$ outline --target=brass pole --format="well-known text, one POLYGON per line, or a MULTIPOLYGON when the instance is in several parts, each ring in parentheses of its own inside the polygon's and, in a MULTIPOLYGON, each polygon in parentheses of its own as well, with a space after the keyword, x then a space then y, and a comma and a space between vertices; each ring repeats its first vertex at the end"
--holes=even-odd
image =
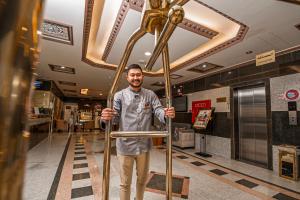
MULTIPOLYGON (((172 198, 172 143, 171 138, 172 140, 171 133, 171 119, 167 118, 166 126, 168 134, 167 141, 166 162, 166 198, 167 200, 171 200, 172 198)), ((164 76, 165 82, 166 104, 166 108, 172 107, 171 96, 171 90, 170 75, 169 56, 168 49, 168 45, 167 42, 163 49, 162 53, 163 65, 164 76)), ((155 29, 155 42, 158 42, 159 34, 159 30, 157 29, 159 28, 155 29)))
MULTIPOLYGON (((113 109, 113 98, 115 93, 117 89, 117 85, 120 80, 122 74, 128 61, 130 55, 135 44, 146 32, 142 29, 138 29, 130 38, 128 42, 120 63, 114 78, 112 86, 108 95, 107 106, 109 108, 113 109)), ((103 172, 102 193, 102 200, 108 200, 109 198, 109 194, 110 172, 110 166, 111 144, 111 136, 110 136, 112 129, 112 123, 113 122, 109 121, 106 126, 105 135, 105 146, 104 151, 103 172)))
POLYGON ((153 138, 158 137, 168 137, 168 132, 164 131, 129 131, 123 131, 117 132, 119 131, 114 131, 109 135, 113 138, 119 138, 117 137, 126 138, 130 138, 149 137, 153 138))
MULTIPOLYGON (((167 200, 171 200, 172 198, 172 146, 171 119, 167 117, 166 126, 168 135, 167 140, 166 162, 166 198, 167 200)), ((167 42, 163 49, 162 53, 163 67, 165 83, 166 104, 167 109, 168 108, 172 107, 171 96, 171 90, 170 73, 169 58, 168 45, 167 42)), ((160 32, 159 27, 158 26, 155 30, 155 44, 156 46, 159 40, 160 34, 160 32)))
MULTIPOLYGON (((167 158, 166 167, 166 194, 167 194, 166 198, 167 200, 171 200, 172 198, 172 145, 171 118, 167 118, 167 123, 166 123, 168 134, 167 141, 167 145, 166 160, 167 158)), ((163 49, 162 53, 163 61, 163 66, 165 83, 166 103, 167 108, 168 108, 172 107, 171 92, 170 72, 169 58, 168 45, 167 43, 166 45, 163 49)))
POLYGON ((32 73, 38 57, 38 36, 37 31, 40 25, 43 6, 43 0, 1 0, 0 3, 0 91, 0 200, 22 200, 23 181, 24 173, 25 157, 27 150, 27 144, 29 136, 26 125, 27 119, 27 115, 30 102, 30 95, 32 79, 32 73))
POLYGON ((151 71, 154 64, 162 50, 167 43, 170 37, 174 31, 177 25, 182 22, 184 15, 184 11, 181 6, 176 6, 175 4, 169 11, 168 15, 168 19, 161 33, 160 34, 158 40, 156 37, 157 43, 158 44, 156 44, 153 52, 145 68, 147 71, 151 71))

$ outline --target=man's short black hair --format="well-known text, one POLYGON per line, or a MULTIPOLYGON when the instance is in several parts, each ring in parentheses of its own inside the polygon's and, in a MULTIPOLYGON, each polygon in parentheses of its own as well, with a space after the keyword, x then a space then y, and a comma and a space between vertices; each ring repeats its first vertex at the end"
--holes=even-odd
POLYGON ((133 64, 129 65, 126 69, 126 74, 128 74, 129 70, 132 69, 140 69, 141 71, 142 72, 143 72, 142 68, 137 64, 133 64))

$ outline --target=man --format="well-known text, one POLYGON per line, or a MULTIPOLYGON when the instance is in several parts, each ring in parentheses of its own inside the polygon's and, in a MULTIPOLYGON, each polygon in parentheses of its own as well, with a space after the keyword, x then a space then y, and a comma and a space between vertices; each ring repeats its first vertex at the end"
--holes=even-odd
MULTIPOLYGON (((169 108, 163 108, 158 98, 153 91, 143 88, 142 89, 143 78, 144 78, 142 70, 140 66, 136 64, 133 64, 127 67, 127 74, 126 78, 130 86, 116 93, 114 97, 114 109, 106 108, 102 111, 101 120, 115 120, 119 122, 119 127, 120 131, 149 131, 151 126, 151 122, 152 112, 161 122, 165 123, 165 117, 174 118, 175 116, 175 111, 173 107, 169 108)), ((121 181, 120 186, 120 200, 130 200, 130 192, 134 160, 136 163, 137 180, 136 185, 136 200, 143 200, 144 192, 149 169, 150 150, 152 145, 152 138, 117 138, 117 155, 120 165, 120 177, 121 181)))

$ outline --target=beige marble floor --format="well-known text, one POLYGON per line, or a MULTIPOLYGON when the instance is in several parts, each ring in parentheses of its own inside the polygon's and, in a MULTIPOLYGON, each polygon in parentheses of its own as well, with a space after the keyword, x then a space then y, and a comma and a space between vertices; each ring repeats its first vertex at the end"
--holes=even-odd
MULTIPOLYGON (((230 169, 233 169, 244 174, 247 174, 262 180, 284 187, 300 192, 300 181, 295 181, 283 178, 278 176, 279 175, 271 170, 270 170, 255 166, 235 160, 231 159, 226 159, 220 156, 214 155, 212 157, 206 158, 201 158, 203 159, 212 162, 230 169)), ((175 147, 174 149, 176 149, 187 154, 195 156, 195 149, 187 149, 183 150, 175 147)))
MULTIPOLYGON (((273 177, 272 171, 260 168, 254 168, 249 165, 235 161, 223 159, 223 163, 226 169, 212 163, 222 164, 222 158, 215 157, 211 158, 208 162, 193 156, 193 151, 189 150, 185 152, 174 150, 173 157, 173 174, 177 175, 190 177, 188 200, 238 200, 272 199, 275 194, 280 199, 284 199, 279 195, 286 195, 295 199, 300 199, 300 194, 294 193, 228 169, 240 170, 245 174, 249 173, 252 177, 254 171, 259 174, 258 178, 268 181, 276 183, 277 179, 273 177), (225 174, 222 175, 213 173, 214 169, 225 174), (250 186, 245 186, 239 182, 249 182, 250 186), (196 166, 193 162, 199 162, 204 165, 196 166), (184 155, 184 160, 177 157, 184 155), (268 176, 268 173, 272 174, 268 176)), ((59 181, 57 191, 63 191, 67 193, 69 198, 81 200, 90 199, 100 199, 101 192, 104 141, 103 136, 96 132, 89 134, 74 134, 71 140, 65 160, 64 168, 69 167, 68 173, 62 173, 59 181), (86 168, 77 168, 74 166, 86 165, 86 168), (70 177, 73 173, 73 181, 62 176, 70 177), (76 176, 81 174, 82 178, 74 179, 74 175, 76 176), (76 194, 76 193, 85 193, 88 195, 76 194), (65 190, 60 190, 63 188, 68 188, 65 190)), ((61 134, 55 134, 51 142, 47 139, 36 147, 29 151, 27 162, 25 183, 23 199, 47 199, 51 187, 53 187, 55 174, 57 176, 57 169, 67 141, 67 135, 61 134)), ((110 192, 110 200, 119 200, 119 167, 115 153, 111 157, 110 192)), ((151 153, 150 170, 161 173, 165 173, 165 149, 158 149, 154 148, 151 153)), ((165 199, 164 195, 146 191, 144 200, 156 200, 165 199)), ((132 200, 135 194, 135 172, 134 174, 132 188, 132 200)), ((174 200, 183 198, 173 197, 174 200)), ((295 186, 297 189, 297 182, 295 186)))

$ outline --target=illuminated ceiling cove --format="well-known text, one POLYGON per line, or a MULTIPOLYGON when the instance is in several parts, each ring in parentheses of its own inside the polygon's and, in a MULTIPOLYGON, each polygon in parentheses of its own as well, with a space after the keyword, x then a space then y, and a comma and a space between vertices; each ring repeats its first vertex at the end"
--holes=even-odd
MULTIPOLYGON (((169 41, 170 57, 170 66, 172 72, 195 63, 204 58, 229 47, 243 40, 248 28, 246 25, 217 10, 198 0, 189 0, 183 7, 185 14, 185 18, 181 24, 175 30, 169 41)), ((83 51, 82 60, 96 67, 105 68, 115 70, 118 65, 117 61, 121 60, 123 51, 119 49, 124 49, 129 37, 139 26, 140 21, 136 19, 141 18, 141 12, 143 5, 143 0, 117 0, 111 1, 93 0, 87 0, 86 5, 84 28, 83 51)), ((144 38, 139 41, 130 58, 128 63, 138 63, 143 66, 147 62, 149 57, 144 56, 144 52, 152 52, 154 48, 154 36, 148 33, 144 38)), ((161 58, 159 58, 154 67, 152 72, 144 72, 149 76, 158 76, 163 75, 161 58)))

